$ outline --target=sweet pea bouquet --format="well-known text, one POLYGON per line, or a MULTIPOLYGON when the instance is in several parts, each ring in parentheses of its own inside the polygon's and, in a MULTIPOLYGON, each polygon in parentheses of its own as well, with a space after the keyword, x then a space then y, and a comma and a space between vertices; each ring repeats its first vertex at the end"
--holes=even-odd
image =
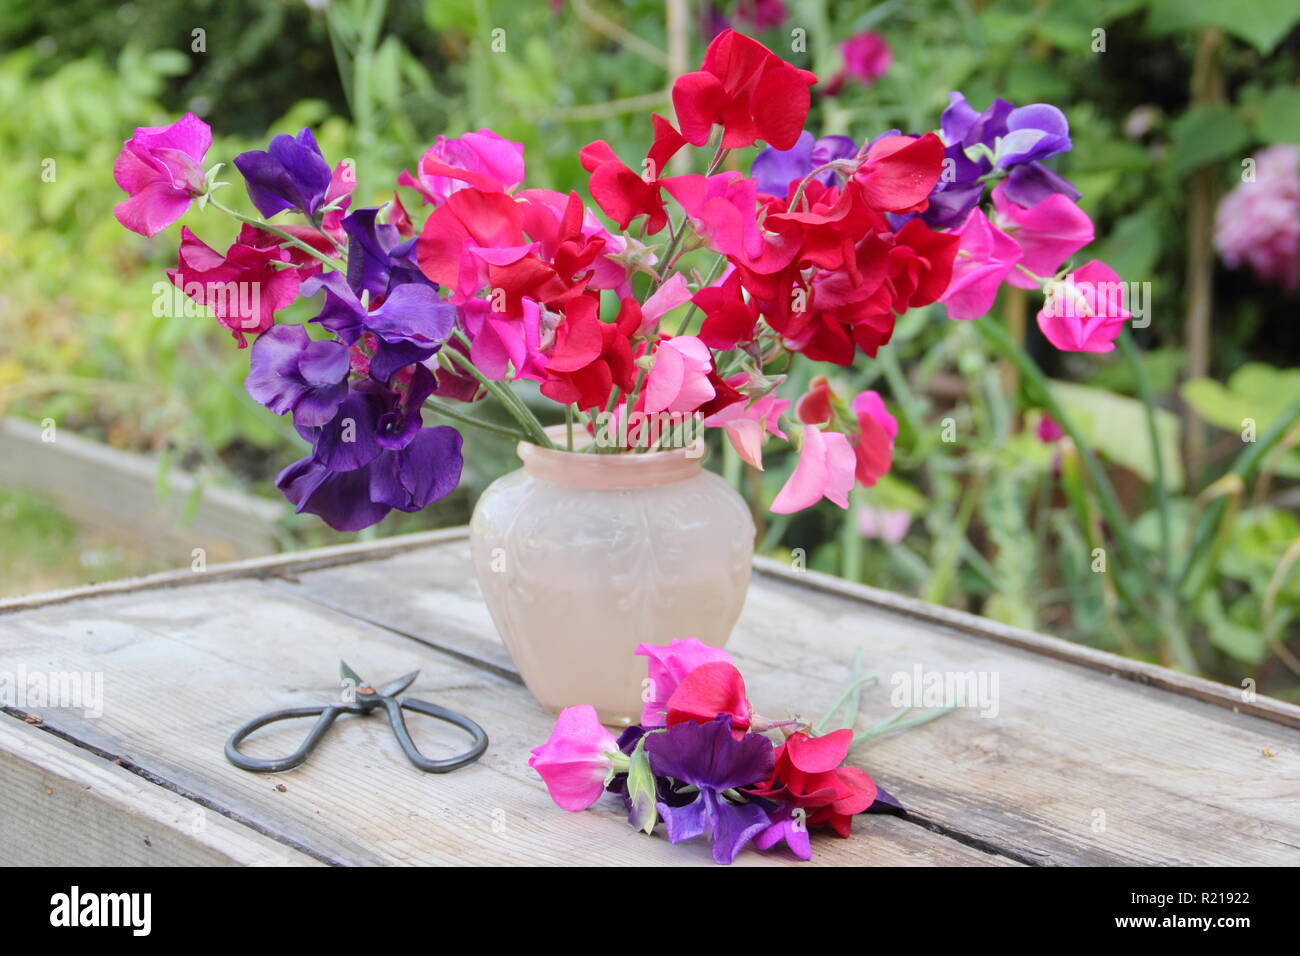
POLYGON ((578 193, 526 188, 523 147, 486 129, 438 140, 399 181, 428 213, 414 214, 396 193, 383 204, 354 207, 358 178, 347 162, 330 167, 308 128, 234 158, 260 219, 237 214, 217 199, 219 165, 204 169, 212 131, 191 113, 169 126, 137 129, 116 160, 115 179, 128 194, 115 213, 126 228, 152 237, 195 204, 233 216, 243 228, 223 253, 184 227, 172 283, 214 315, 250 355, 248 394, 277 414, 289 415, 311 452, 282 470, 276 483, 295 507, 347 532, 375 524, 391 510, 416 511, 454 490, 462 471, 460 426, 482 427, 551 448, 553 440, 510 382, 532 380, 566 423, 564 447, 590 454, 637 454, 699 440, 701 429, 721 429, 742 459, 759 469, 768 437, 791 441, 800 449, 797 466, 771 505, 786 514, 828 499, 845 508, 855 482, 870 487, 890 468, 898 425, 879 393, 840 396, 823 375, 803 397, 779 394, 795 358, 848 367, 860 351, 873 358, 905 311, 941 301, 952 319, 972 320, 988 312, 1001 285, 1045 290, 1038 326, 1052 344, 1067 351, 1109 351, 1128 316, 1115 274, 1095 260, 1068 274, 1061 266, 1094 236, 1073 186, 1043 163, 1071 148, 1067 119, 1054 105, 995 102, 980 113, 954 92, 936 133, 885 132, 866 141, 804 130, 816 77, 743 35, 727 29, 710 43, 700 69, 677 78, 671 93, 677 122, 652 114, 647 155, 630 166, 601 140, 579 154, 599 218, 578 193), (319 296, 320 312, 305 325, 277 323, 277 314, 299 297, 319 296), (518 425, 508 429, 475 416, 473 406, 489 398, 501 404, 518 425), (704 171, 667 175, 701 148, 704 171), (741 151, 765 145, 748 163, 741 151), (271 223, 285 213, 302 221, 271 223))
POLYGON ((799 718, 772 721, 753 712, 742 677, 728 653, 691 638, 662 645, 639 645, 635 653, 647 657, 648 671, 641 724, 628 727, 617 738, 601 725, 595 709, 587 705, 563 709, 547 742, 534 750, 528 764, 541 775, 554 802, 563 809, 578 812, 596 803, 605 792, 616 794, 626 803, 629 824, 649 835, 661 819, 673 844, 703 836, 711 842, 714 861, 729 865, 747 844, 764 851, 784 843, 798 859, 811 860, 810 830, 824 827, 847 839, 854 815, 865 812, 904 813, 903 807, 859 768, 843 765, 856 736, 848 726, 823 735, 799 718))

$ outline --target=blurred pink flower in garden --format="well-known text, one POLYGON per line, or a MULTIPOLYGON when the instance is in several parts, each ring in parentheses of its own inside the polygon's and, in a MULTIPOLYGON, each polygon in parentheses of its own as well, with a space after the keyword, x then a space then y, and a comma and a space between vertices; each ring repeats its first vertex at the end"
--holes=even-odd
POLYGON ((867 506, 861 506, 858 513, 858 531, 863 538, 877 538, 892 544, 899 543, 910 528, 911 516, 906 510, 896 509, 880 509, 867 506))
POLYGON ((841 51, 844 62, 844 74, 860 81, 865 85, 871 85, 883 76, 888 70, 892 62, 892 51, 885 39, 879 34, 869 30, 855 35, 842 44, 841 51))
POLYGON ((1234 269, 1247 265, 1261 281, 1280 286, 1293 295, 1300 291, 1300 145, 1278 144, 1260 151, 1254 158, 1254 180, 1241 183, 1224 197, 1218 209, 1215 230, 1215 244, 1225 263, 1234 269))
POLYGON ((117 185, 129 194, 129 198, 114 207, 115 216, 124 227, 147 237, 156 235, 183 215, 194 198, 204 193, 207 185, 202 163, 212 141, 211 127, 192 113, 186 113, 180 120, 167 126, 137 128, 124 145, 114 164, 113 173, 117 185))
POLYGON ((1049 415, 1044 412, 1039 420, 1036 431, 1038 439, 1046 444, 1051 444, 1059 440, 1065 435, 1059 424, 1049 415))

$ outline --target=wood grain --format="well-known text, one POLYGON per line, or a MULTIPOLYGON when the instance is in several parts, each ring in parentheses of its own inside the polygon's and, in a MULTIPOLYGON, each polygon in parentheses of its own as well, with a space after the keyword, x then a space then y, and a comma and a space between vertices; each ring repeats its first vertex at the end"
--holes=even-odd
MULTIPOLYGON (((744 672, 757 709, 781 717, 787 707, 818 716, 847 679, 849 661, 861 649, 868 669, 882 674, 884 688, 867 693, 862 726, 889 713, 889 676, 921 666, 924 670, 997 674, 1001 709, 994 718, 963 709, 925 727, 863 747, 856 759, 922 817, 946 832, 1029 864, 1300 864, 1300 733, 1283 723, 1225 709, 1221 700, 1208 701, 1099 667, 1094 659, 1068 660, 1007 640, 1004 634, 983 635, 798 583, 797 578, 757 575, 730 647, 744 672)), ((499 671, 512 671, 476 590, 463 543, 302 575, 292 589, 499 671)), ((1290 706, 1274 701, 1275 711, 1289 717, 1290 706)))
MULTIPOLYGON (((77 740, 79 759, 121 759, 139 778, 321 862, 343 864, 530 864, 697 865, 711 862, 702 841, 678 847, 636 833, 622 821, 619 802, 608 796, 595 810, 569 815, 553 807, 539 778, 525 765, 529 749, 547 738, 552 720, 515 681, 315 603, 287 582, 213 579, 200 584, 113 593, 0 616, 0 668, 22 661, 30 669, 102 672, 105 676, 103 715, 95 720, 73 709, 31 708, 44 722, 42 730, 77 740), (375 681, 418 667, 423 673, 410 692, 470 714, 484 725, 493 743, 477 765, 443 776, 418 773, 406 762, 382 718, 343 719, 307 765, 275 777, 244 773, 226 763, 221 750, 231 729, 266 709, 325 701, 337 696, 337 662, 341 657, 375 681)), ((904 820, 876 815, 859 820, 856 840, 818 839, 817 864, 954 865, 1014 863, 904 820)), ((245 747, 252 755, 268 756, 294 748, 306 726, 255 736, 245 747)), ((449 753, 460 741, 454 731, 412 720, 413 731, 427 754, 449 753)), ((739 865, 779 865, 794 862, 788 855, 745 853, 739 865)), ((350 601, 370 585, 360 580, 334 592, 335 599, 350 601)), ((399 583, 390 581, 377 601, 397 601, 399 583)), ((442 621, 435 613, 422 621, 428 633, 441 633, 442 621)), ((103 838, 130 842, 130 829, 114 827, 103 838)), ((442 555, 438 547, 417 552, 417 572, 425 555, 442 555)))

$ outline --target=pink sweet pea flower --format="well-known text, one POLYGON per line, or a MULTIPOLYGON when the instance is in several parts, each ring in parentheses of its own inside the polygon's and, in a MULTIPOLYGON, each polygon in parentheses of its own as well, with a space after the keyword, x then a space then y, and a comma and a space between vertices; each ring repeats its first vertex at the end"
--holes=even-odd
POLYGON ((642 314, 643 320, 637 333, 638 337, 652 337, 657 330, 660 318, 668 312, 691 299, 692 295, 686 277, 679 272, 674 274, 649 297, 642 306, 642 314))
POLYGON ((712 357, 708 348, 695 336, 678 336, 662 340, 655 353, 655 359, 647 378, 645 392, 645 412, 653 414, 663 411, 682 413, 695 411, 715 396, 717 392, 708 377, 712 369, 712 357))
POLYGON ((666 705, 666 725, 670 728, 684 722, 711 723, 719 714, 729 714, 732 719, 732 735, 738 740, 743 739, 752 722, 752 709, 747 697, 743 676, 731 661, 712 661, 699 665, 688 673, 676 687, 666 705))
POLYGON ((665 727, 668 702, 686 676, 702 664, 720 661, 730 663, 732 658, 725 650, 707 645, 693 637, 684 639, 673 638, 668 645, 639 644, 634 653, 648 658, 648 674, 645 698, 640 723, 644 728, 665 727))
POLYGON ((863 538, 877 538, 892 544, 902 540, 910 526, 911 516, 907 511, 899 509, 880 509, 864 506, 858 511, 858 531, 863 538))
POLYGON ((601 725, 594 706, 582 705, 564 709, 559 715, 550 737, 545 744, 533 749, 528 764, 541 775, 554 802, 563 809, 573 812, 580 811, 594 804, 604 792, 605 781, 611 770, 613 756, 620 753, 616 737, 601 725))
MULTIPOLYGON (((1037 276, 1045 278, 1052 276, 1061 264, 1094 239, 1094 226, 1087 214, 1065 195, 1055 192, 1031 207, 1022 206, 1005 197, 1005 182, 994 190, 995 223, 1015 240, 1022 253, 1020 265, 1037 276)), ((1037 288, 1037 282, 1020 269, 1014 269, 1007 278, 1008 284, 1023 289, 1037 288)))
POLYGON ((897 421, 888 411, 880 395, 874 391, 868 390, 858 394, 851 403, 851 408, 857 419, 859 433, 853 445, 856 480, 865 487, 873 487, 881 476, 888 472, 892 464, 892 452, 898 429, 897 421))
POLYGON ((991 223, 980 208, 976 206, 956 234, 961 236, 957 256, 954 260, 950 284, 940 300, 946 305, 949 319, 970 320, 983 316, 991 309, 1000 286, 1015 269, 1023 254, 1016 241, 991 223))
POLYGON ((338 203, 323 216, 322 231, 341 244, 346 239, 346 234, 341 225, 350 205, 350 198, 356 187, 357 183, 355 168, 348 161, 340 161, 334 169, 324 202, 326 206, 338 203))
POLYGON ((693 174, 663 179, 660 184, 679 202, 689 219, 692 227, 703 239, 708 248, 722 255, 749 260, 761 255, 764 248, 764 239, 757 220, 757 181, 732 171, 706 176, 693 174))
POLYGON ((1064 431, 1050 415, 1043 413, 1040 418, 1036 430, 1036 435, 1043 444, 1053 444, 1064 437, 1064 431))
POLYGON ((835 432, 825 432, 812 424, 803 428, 803 442, 798 463, 794 471, 774 500, 770 510, 778 514, 793 513, 811 506, 824 496, 843 509, 848 507, 848 495, 855 481, 856 454, 846 435, 835 432))
POLYGON ((114 207, 115 216, 124 227, 147 237, 157 234, 183 215, 193 199, 206 191, 207 185, 202 163, 212 140, 210 127, 192 113, 186 113, 180 120, 168 126, 137 128, 118 156, 113 169, 116 182, 130 197, 114 207))
POLYGON ((471 341, 470 358, 474 365, 490 379, 497 381, 504 380, 513 368, 513 379, 526 378, 541 382, 545 380, 546 358, 541 351, 541 319, 539 306, 531 299, 522 300, 522 317, 513 317, 493 310, 491 300, 479 298, 464 303, 462 321, 471 341))
POLYGON ((487 128, 453 139, 441 135, 420 160, 418 180, 405 170, 398 176, 398 183, 416 189, 428 203, 439 206, 453 193, 468 186, 489 192, 506 192, 523 181, 525 173, 523 144, 507 140, 487 128))
POLYGON ((1092 260, 1050 287, 1044 307, 1037 315, 1038 325, 1045 336, 1054 346, 1063 351, 1105 353, 1113 350, 1115 341, 1131 313, 1124 308, 1124 285, 1114 271, 1098 260, 1092 260))
MULTIPOLYGON (((749 402, 743 401, 731 403, 718 412, 704 419, 704 424, 709 427, 722 427, 732 446, 743 460, 756 469, 763 470, 762 459, 762 446, 768 433, 784 440, 787 436, 780 430, 779 419, 791 406, 791 401, 769 394, 749 402)), ((736 386, 745 382, 748 377, 742 374, 728 379, 728 384, 736 386)))

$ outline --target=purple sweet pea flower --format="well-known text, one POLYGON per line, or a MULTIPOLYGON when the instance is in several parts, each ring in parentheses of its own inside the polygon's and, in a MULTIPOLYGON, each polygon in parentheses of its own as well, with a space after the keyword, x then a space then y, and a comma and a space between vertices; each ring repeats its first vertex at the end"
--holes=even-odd
POLYGON ((411 364, 425 361, 436 352, 451 334, 458 312, 457 307, 441 299, 432 285, 414 282, 393 287, 380 306, 372 311, 367 310, 341 273, 331 272, 310 278, 301 286, 301 294, 309 296, 322 289, 326 291, 324 308, 312 321, 319 323, 349 345, 356 343, 366 331, 376 336, 376 350, 370 361, 370 376, 381 382, 387 382, 397 370, 411 364))
POLYGON ((665 732, 647 735, 644 746, 654 773, 699 788, 697 798, 684 806, 673 806, 666 802, 657 803, 658 810, 666 824, 668 837, 673 844, 707 834, 712 840, 713 859, 720 864, 730 864, 748 842, 771 824, 766 810, 756 803, 736 804, 723 795, 724 791, 751 785, 770 776, 774 759, 772 743, 759 734, 747 734, 739 741, 732 736, 730 715, 721 715, 716 720, 705 723, 683 722, 665 732))
POLYGON ((277 478, 277 485, 299 512, 316 514, 338 531, 354 531, 374 524, 394 508, 407 512, 415 512, 450 493, 458 484, 462 468, 461 435, 451 426, 422 427, 422 403, 434 389, 434 377, 428 369, 417 365, 403 394, 368 379, 354 384, 333 418, 322 426, 298 429, 313 445, 313 454, 288 466, 277 478))
MULTIPOLYGON (((854 156, 859 150, 858 144, 848 136, 833 135, 815 139, 809 131, 803 131, 793 147, 785 151, 768 147, 759 152, 751 166, 750 175, 757 180, 759 192, 782 198, 786 198, 791 183, 799 181, 816 168, 834 160, 854 156)), ((835 182, 835 170, 826 170, 816 178, 827 186, 835 182)))
POLYGON ((249 151, 236 156, 234 163, 245 178, 249 197, 262 215, 269 219, 283 210, 296 209, 315 221, 329 189, 332 173, 309 128, 303 128, 295 138, 282 133, 273 137, 266 151, 249 151))
POLYGON ((322 426, 331 420, 348 392, 347 379, 350 365, 347 346, 337 341, 312 341, 302 325, 275 325, 260 335, 251 349, 250 371, 244 385, 251 396, 277 414, 293 413, 295 424, 301 427, 322 426))
POLYGON ((1035 161, 1012 168, 1005 183, 1004 194, 1012 201, 1022 206, 1031 207, 1053 194, 1058 193, 1065 195, 1073 202, 1077 202, 1082 195, 1072 183, 1046 167, 1042 163, 1035 161))
POLYGON ((1050 157, 1070 150, 1072 145, 1069 135, 1068 122, 1064 114, 1056 107, 1042 103, 1016 108, 1006 118, 1006 132, 996 145, 996 166, 1004 169, 1050 157))

